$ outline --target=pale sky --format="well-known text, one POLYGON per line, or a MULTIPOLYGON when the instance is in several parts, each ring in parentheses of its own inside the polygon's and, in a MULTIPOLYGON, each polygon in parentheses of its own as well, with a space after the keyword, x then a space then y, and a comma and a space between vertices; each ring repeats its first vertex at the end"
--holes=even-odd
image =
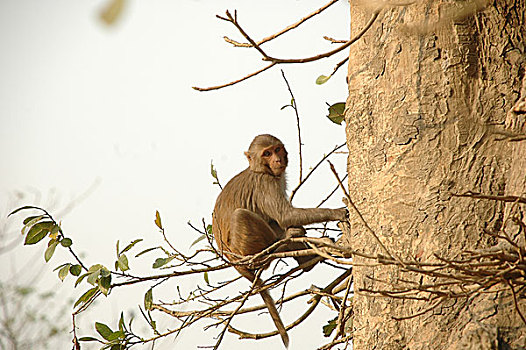
MULTIPOLYGON (((51 189, 61 195, 63 205, 98 182, 92 193, 64 217, 57 217, 88 265, 99 263, 111 267, 115 258, 115 241, 120 240, 121 246, 136 238, 145 238, 143 249, 160 241, 153 222, 155 210, 159 210, 168 235, 183 252, 191 252, 190 244, 198 237, 187 225, 188 220, 199 226, 202 217, 209 222, 215 199, 219 192, 210 175, 210 161, 214 163, 223 184, 247 165, 243 153, 254 136, 263 133, 272 133, 286 144, 290 154, 289 187, 296 187, 298 170, 296 119, 292 109, 279 110, 291 100, 279 68, 284 69, 297 101, 301 119, 305 172, 336 145, 345 142, 344 128, 327 121, 327 104, 346 100, 345 67, 325 85, 317 86, 314 81, 321 74, 329 75, 344 55, 310 64, 277 67, 241 84, 212 92, 196 92, 190 86, 211 86, 237 79, 263 66, 260 55, 253 50, 233 47, 222 40, 223 34, 242 40, 232 25, 214 18, 228 10, 238 9, 238 20, 255 39, 262 38, 292 23, 323 5, 326 1, 273 0, 264 2, 233 0, 168 0, 129 1, 118 24, 109 28, 99 21, 97 15, 105 1, 38 0, 1 0, 0 6, 0 158, 3 162, 0 177, 0 207, 2 215, 13 209, 13 191, 37 191, 43 195, 42 203, 25 202, 20 204, 44 204, 51 189)), ((301 29, 263 47, 273 56, 290 58, 314 55, 335 48, 321 37, 348 38, 349 26, 348 3, 342 0, 301 29)), ((97 320, 115 326, 120 308, 141 304, 147 285, 141 285, 134 291, 122 289, 99 303, 99 312, 88 311, 82 318, 88 326, 97 320)), ((330 341, 320 331, 331 314, 321 314, 290 332, 291 349, 311 349, 330 341)), ((295 199, 295 206, 315 206, 337 183, 325 164, 317 176, 295 199)), ((158 345, 157 349, 189 349, 201 345, 213 345, 218 328, 202 333, 202 325, 158 345)), ((36 255, 35 264, 43 264, 44 244, 24 248, 21 243, 7 256, 0 256, 3 277, 17 272, 16 266, 36 255)), ((242 341, 227 333, 222 349, 255 349, 280 348, 280 338, 261 341, 242 341)), ((267 313, 252 319, 253 330, 266 331, 274 329, 267 313)), ((50 270, 70 258, 65 254, 57 254, 49 264, 48 278, 56 285, 56 274, 50 270)), ((71 277, 58 292, 77 298, 87 289, 86 285, 70 291, 71 277)), ((315 270, 307 284, 323 285, 326 276, 315 270)), ((345 154, 334 157, 342 175, 345 171, 345 154)), ((133 269, 138 263, 150 264, 154 256, 129 262, 133 269)), ((328 206, 341 206, 340 193, 328 206)), ((17 230, 21 217, 16 217, 9 226, 17 230)), ((95 335, 93 329, 83 328, 81 335, 95 335)))

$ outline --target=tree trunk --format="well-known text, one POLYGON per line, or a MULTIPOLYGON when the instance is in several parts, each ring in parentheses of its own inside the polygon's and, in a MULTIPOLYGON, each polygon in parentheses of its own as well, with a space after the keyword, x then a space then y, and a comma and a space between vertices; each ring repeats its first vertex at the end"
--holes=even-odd
MULTIPOLYGON (((524 246, 524 233, 509 219, 511 214, 526 217, 526 205, 492 200, 457 197, 451 195, 469 191, 496 196, 509 195, 526 196, 526 140, 510 141, 510 136, 526 133, 525 115, 518 104, 526 95, 525 70, 526 20, 525 0, 494 1, 481 11, 481 2, 417 1, 412 5, 384 9, 374 24, 360 41, 351 46, 348 77, 349 87, 346 116, 349 153, 348 164, 350 194, 365 219, 388 249, 403 259, 414 258, 418 261, 437 261, 434 254, 444 257, 457 257, 463 252, 491 247, 498 243, 496 238, 483 232, 495 233, 504 228, 518 242, 524 246)), ((428 302, 380 297, 362 290, 386 290, 408 278, 430 284, 433 279, 405 273, 395 266, 371 266, 375 262, 355 256, 354 273, 355 286, 353 332, 355 349, 526 349, 526 327, 516 311, 509 289, 468 298, 450 299, 428 312, 424 312, 431 306, 428 302), (398 321, 392 318, 413 315, 423 312, 422 316, 398 321)), ((350 242, 353 248, 366 253, 385 254, 375 240, 351 214, 350 242)), ((366 7, 351 1, 352 35, 358 33, 372 16, 366 7)), ((526 316, 526 304, 523 291, 518 297, 518 304, 526 316)))

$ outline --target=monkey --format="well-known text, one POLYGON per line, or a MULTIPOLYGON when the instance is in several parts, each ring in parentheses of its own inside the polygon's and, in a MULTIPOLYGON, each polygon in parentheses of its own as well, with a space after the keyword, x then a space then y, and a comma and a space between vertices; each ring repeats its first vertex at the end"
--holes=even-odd
MULTIPOLYGON (((230 180, 224 187, 218 197, 213 212, 212 229, 219 252, 233 263, 244 256, 253 255, 267 248, 274 243, 286 237, 305 236, 303 225, 329 221, 344 221, 348 214, 346 208, 333 209, 317 208, 294 208, 286 196, 286 182, 285 173, 288 162, 288 154, 284 145, 278 138, 268 134, 256 136, 245 153, 249 166, 230 180)), ((284 345, 288 348, 289 337, 272 298, 267 290, 262 290, 260 294, 282 339, 284 345)), ((255 271, 243 265, 234 266, 240 274, 252 282, 258 287, 264 285, 260 278, 256 279, 255 271)), ((285 250, 297 250, 307 248, 302 242, 288 245, 285 250)), ((296 257, 299 264, 314 257, 296 257)))

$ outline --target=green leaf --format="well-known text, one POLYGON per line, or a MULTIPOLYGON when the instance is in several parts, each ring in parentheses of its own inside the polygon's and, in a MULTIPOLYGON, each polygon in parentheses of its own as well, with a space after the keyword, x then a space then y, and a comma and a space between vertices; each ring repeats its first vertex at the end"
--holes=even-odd
POLYGON ((344 110, 345 112, 345 103, 343 102, 339 102, 341 103, 336 103, 330 106, 329 105, 328 111, 329 109, 329 114, 327 117, 333 122, 339 125, 344 121, 345 117, 344 110))
POLYGON ((105 267, 103 265, 100 271, 101 276, 104 277, 109 277, 111 275, 111 271, 110 271, 105 267))
POLYGON ((123 312, 121 310, 121 313, 119 321, 119 329, 120 331, 124 331, 125 327, 123 312))
POLYGON ((16 287, 15 292, 19 295, 24 297, 29 295, 35 292, 34 288, 25 286, 27 287, 16 287))
POLYGON ((75 303, 74 306, 74 308, 80 304, 83 303, 85 303, 91 299, 95 294, 98 290, 98 287, 94 287, 85 292, 75 303))
POLYGON ((50 231, 50 232, 49 236, 54 239, 57 239, 59 235, 60 231, 60 227, 56 224, 54 225, 53 225, 50 231))
POLYGON ((331 76, 320 75, 316 80, 316 84, 319 85, 321 85, 327 82, 331 77, 331 76))
POLYGON ((115 344, 111 346, 110 350, 124 350, 126 349, 125 345, 121 344, 115 344))
POLYGON ((70 264, 66 264, 59 270, 58 275, 58 276, 61 281, 65 281, 64 280, 68 274, 68 273, 70 269, 70 264))
POLYGON ((202 235, 195 240, 191 245, 190 247, 191 247, 198 243, 206 238, 206 237, 204 234, 202 235))
POLYGON ((161 258, 157 258, 154 263, 153 266, 153 268, 159 268, 167 264, 175 258, 175 256, 171 256, 173 257, 161 258))
POLYGON ((124 248, 120 253, 120 254, 124 253, 128 251, 132 248, 133 248, 133 246, 142 241, 144 240, 142 239, 137 239, 133 241, 124 248))
POLYGON ((99 276, 99 272, 93 272, 89 274, 88 275, 87 282, 91 284, 91 285, 95 285, 99 276))
POLYGON ((153 302, 153 290, 150 288, 147 292, 144 297, 144 306, 146 310, 150 311, 152 310, 153 302))
POLYGON ((120 255, 117 262, 118 264, 119 269, 124 272, 125 271, 129 270, 128 261, 127 257, 125 254, 121 254, 123 255, 120 255))
POLYGON ((72 244, 72 240, 69 238, 63 238, 60 242, 63 247, 70 247, 72 244))
POLYGON ((95 324, 95 328, 98 333, 105 339, 109 341, 111 336, 113 333, 113 331, 106 325, 102 323, 96 322, 95 324))
POLYGON ((212 236, 213 235, 212 228, 213 228, 211 224, 209 224, 208 226, 207 224, 206 230, 208 234, 212 236))
POLYGON ((82 337, 77 340, 79 341, 99 341, 98 339, 93 337, 87 336, 86 337, 82 337))
POLYGON ((83 279, 90 275, 90 273, 86 273, 82 275, 78 278, 77 279, 74 286, 75 287, 82 282, 83 279))
POLYGON ((163 229, 161 221, 161 219, 160 215, 158 211, 156 211, 156 213, 155 224, 156 224, 158 228, 162 230, 163 229))
POLYGON ((46 264, 51 258, 52 257, 59 242, 55 240, 50 240, 50 241, 44 255, 45 260, 46 264))
POLYGON ((149 252, 160 248, 161 247, 152 247, 147 249, 146 249, 142 251, 135 255, 136 258, 144 254, 149 252))
POLYGON ((88 269, 88 277, 87 282, 93 285, 95 285, 97 280, 101 274, 103 267, 103 266, 99 264, 95 264, 88 269))
POLYGON ((209 278, 208 273, 206 270, 204 273, 204 276, 203 276, 206 283, 209 284, 209 278))
POLYGON ((34 206, 25 206, 18 208, 13 211, 9 214, 8 213, 8 217, 15 214, 16 213, 20 211, 28 209, 33 209, 42 210, 44 209, 34 206))
POLYGON ((43 219, 46 216, 42 215, 40 216, 33 216, 28 218, 25 220, 24 221, 24 225, 21 232, 22 232, 22 236, 26 234, 26 230, 30 228, 39 221, 43 219), (26 222, 27 219, 28 219, 30 218, 32 219, 26 222))
POLYGON ((107 296, 111 287, 111 274, 110 276, 98 278, 100 279, 98 281, 99 289, 105 296, 107 296))
POLYGON ((56 271, 65 266, 68 266, 72 264, 68 263, 65 263, 63 264, 62 264, 54 268, 53 271, 56 271))
POLYGON ((89 273, 96 272, 96 271, 100 271, 103 267, 103 265, 99 264, 95 264, 91 266, 90 267, 88 270, 89 273))
POLYGON ((335 319, 329 320, 327 324, 323 326, 323 333, 325 337, 329 337, 337 325, 337 316, 335 319))
POLYGON ((74 276, 79 276, 82 270, 82 269, 81 265, 77 264, 75 265, 71 265, 69 269, 69 272, 74 276))
MULTIPOLYGON (((113 341, 119 339, 124 338, 124 332, 119 330, 120 331, 116 331, 111 334, 108 340, 111 341, 113 341)), ((117 344, 115 346, 119 346, 119 349, 121 345, 117 344)), ((113 349, 113 345, 112 348, 113 349)))
POLYGON ((50 230, 54 224, 54 223, 50 221, 45 221, 47 222, 41 222, 34 225, 31 228, 28 233, 25 240, 24 244, 27 245, 32 245, 37 243, 47 236, 50 230))
POLYGON ((23 224, 25 225, 29 225, 30 226, 45 217, 43 216, 45 215, 41 215, 37 216, 30 216, 23 220, 23 224))
POLYGON ((211 161, 211 176, 215 179, 217 180, 217 172, 215 168, 214 167, 213 163, 211 161))

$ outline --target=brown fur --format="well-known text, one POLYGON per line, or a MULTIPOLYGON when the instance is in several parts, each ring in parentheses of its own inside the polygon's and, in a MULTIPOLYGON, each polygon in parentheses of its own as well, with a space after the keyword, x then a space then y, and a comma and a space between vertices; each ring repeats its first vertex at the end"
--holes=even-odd
MULTIPOLYGON (((250 166, 230 180, 217 198, 213 216, 213 232, 220 252, 228 259, 234 262, 241 256, 253 255, 261 251, 277 241, 290 236, 304 235, 305 231, 301 226, 320 222, 342 220, 346 219, 347 209, 294 208, 287 199, 286 194, 285 170, 288 163, 287 152, 280 140, 270 135, 258 135, 252 142, 246 154, 250 166)), ((288 347, 288 335, 276 309, 274 302, 268 292, 264 291, 261 295, 282 338, 284 344, 288 347)), ((236 266, 237 270, 250 281, 254 281, 255 276, 254 271, 242 266, 236 266)), ((306 248, 301 244, 293 244, 283 250, 296 250, 306 248)), ((312 259, 308 257, 297 258, 299 263, 312 259)), ((262 286, 262 281, 258 280, 255 286, 262 286)))

